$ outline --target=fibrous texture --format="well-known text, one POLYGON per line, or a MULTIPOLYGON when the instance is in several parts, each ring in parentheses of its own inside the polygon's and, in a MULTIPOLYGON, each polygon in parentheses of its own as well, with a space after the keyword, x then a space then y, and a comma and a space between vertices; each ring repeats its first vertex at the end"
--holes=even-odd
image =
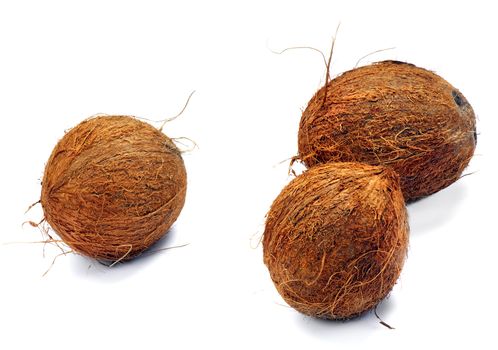
POLYGON ((129 116, 103 116, 85 120, 65 134, 55 147, 46 165, 42 185, 41 202, 47 222, 66 244, 78 253, 101 260, 113 261, 134 258, 163 236, 177 218, 183 206, 186 192, 186 172, 180 152, 171 139, 150 125, 129 116))
POLYGON ((330 319, 344 319, 354 317, 378 304, 391 290, 399 276, 405 259, 408 242, 408 229, 406 209, 396 173, 388 168, 355 163, 337 163, 315 166, 291 181, 275 199, 268 214, 263 239, 264 262, 279 293, 290 306, 307 315, 330 319))
POLYGON ((476 143, 475 115, 472 108, 464 96, 441 77, 429 71, 410 64, 394 61, 384 61, 343 73, 318 91, 310 101, 301 118, 298 137, 299 158, 309 167, 326 162, 360 162, 391 167, 399 174, 403 193, 407 201, 427 196, 444 188, 457 180, 473 155, 476 143))

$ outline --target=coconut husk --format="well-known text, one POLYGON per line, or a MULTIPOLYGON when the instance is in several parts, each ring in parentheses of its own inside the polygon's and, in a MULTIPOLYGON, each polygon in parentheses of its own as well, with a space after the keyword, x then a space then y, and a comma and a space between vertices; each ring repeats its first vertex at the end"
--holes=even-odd
POLYGON ((443 189, 458 179, 474 153, 476 142, 476 122, 473 110, 466 98, 455 88, 438 75, 410 64, 394 61, 384 61, 346 72, 331 81, 319 90, 310 101, 301 118, 298 136, 299 159, 308 167, 327 162, 362 162, 374 165, 383 165, 391 167, 400 175, 401 187, 407 201, 426 196, 443 189))
POLYGON ((177 218, 183 206, 186 193, 186 171, 180 152, 171 139, 150 125, 129 116, 101 116, 86 120, 67 132, 54 148, 46 166, 42 183, 41 202, 46 220, 63 241, 76 252, 96 259, 108 261, 126 260, 137 256, 162 237, 177 218))
POLYGON ((356 163, 332 163, 315 166, 291 181, 276 198, 268 212, 263 239, 264 262, 279 293, 290 306, 307 315, 330 319, 348 319, 374 307, 387 296, 399 277, 406 256, 408 241, 408 227, 406 210, 397 174, 389 168, 356 163))

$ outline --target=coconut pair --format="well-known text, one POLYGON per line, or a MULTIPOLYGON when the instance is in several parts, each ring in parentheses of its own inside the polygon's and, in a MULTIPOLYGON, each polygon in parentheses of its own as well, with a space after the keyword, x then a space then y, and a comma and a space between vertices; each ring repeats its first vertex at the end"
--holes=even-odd
POLYGON ((405 203, 434 193, 446 187, 458 179, 474 153, 476 142, 475 116, 471 106, 461 93, 438 75, 413 65, 396 61, 386 61, 345 72, 322 87, 311 100, 302 115, 298 136, 298 157, 309 169, 289 183, 274 201, 268 214, 263 240, 264 259, 276 288, 287 303, 304 314, 329 319, 348 319, 376 306, 390 292, 399 276, 405 259, 408 243, 408 227, 405 203))

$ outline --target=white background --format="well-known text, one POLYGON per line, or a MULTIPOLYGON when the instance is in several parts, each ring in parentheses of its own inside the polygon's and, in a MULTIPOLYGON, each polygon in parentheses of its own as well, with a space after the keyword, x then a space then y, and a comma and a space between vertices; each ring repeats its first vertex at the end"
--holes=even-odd
POLYGON ((1 120, 0 223, 0 349, 78 349, 243 348, 334 348, 338 346, 392 349, 430 347, 496 348, 497 300, 497 237, 496 212, 497 90, 496 11, 489 2, 390 2, 378 1, 273 2, 191 1, 0 1, 0 116, 1 120), (360 57, 373 51, 391 47, 395 49, 369 56, 363 64, 383 59, 405 60, 435 71, 463 92, 478 115, 478 149, 467 173, 476 171, 443 191, 409 206, 411 241, 405 268, 389 299, 379 305, 378 312, 395 330, 381 326, 372 313, 348 322, 327 322, 306 317, 285 306, 274 288, 262 260, 262 246, 256 246, 264 228, 264 216, 276 195, 289 180, 286 160, 297 152, 297 131, 301 110, 323 81, 325 69, 318 53, 299 49, 279 55, 270 52, 292 46, 309 46, 328 51, 337 23, 341 23, 332 64, 333 75, 352 68, 360 57), (197 141, 199 148, 184 155, 189 177, 186 206, 171 232, 153 250, 188 243, 186 247, 162 251, 110 269, 77 255, 60 256, 46 276, 42 277, 59 250, 33 242, 43 238, 38 230, 21 222, 43 218, 39 206, 24 214, 28 206, 39 199, 43 168, 52 148, 65 131, 93 113, 127 114, 156 120, 176 115, 192 90, 197 90, 184 114, 163 129, 171 137, 185 136, 197 141))

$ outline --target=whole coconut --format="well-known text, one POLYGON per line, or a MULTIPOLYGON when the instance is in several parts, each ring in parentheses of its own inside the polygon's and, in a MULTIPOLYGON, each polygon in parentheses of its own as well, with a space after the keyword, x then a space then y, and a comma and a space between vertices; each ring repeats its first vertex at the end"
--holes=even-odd
POLYGON ((129 116, 103 116, 85 120, 65 134, 55 147, 46 165, 42 183, 41 202, 46 220, 63 241, 76 252, 96 259, 108 261, 126 260, 137 256, 165 234, 177 218, 183 206, 186 193, 186 171, 180 152, 171 139, 150 125, 129 116))
POLYGON ((410 64, 394 61, 384 61, 343 73, 318 91, 310 101, 301 118, 298 136, 299 157, 308 167, 327 162, 362 162, 374 165, 383 165, 391 167, 399 174, 403 193, 407 201, 429 195, 442 189, 457 180, 473 155, 476 143, 476 121, 472 107, 460 92, 437 74, 410 64))
POLYGON ((268 214, 263 239, 264 262, 279 293, 290 306, 307 315, 330 319, 345 319, 353 317, 376 306, 391 290, 399 276, 405 259, 408 242, 408 230, 407 215, 397 173, 389 168, 356 163, 332 163, 313 167, 290 182, 274 201, 268 214))

